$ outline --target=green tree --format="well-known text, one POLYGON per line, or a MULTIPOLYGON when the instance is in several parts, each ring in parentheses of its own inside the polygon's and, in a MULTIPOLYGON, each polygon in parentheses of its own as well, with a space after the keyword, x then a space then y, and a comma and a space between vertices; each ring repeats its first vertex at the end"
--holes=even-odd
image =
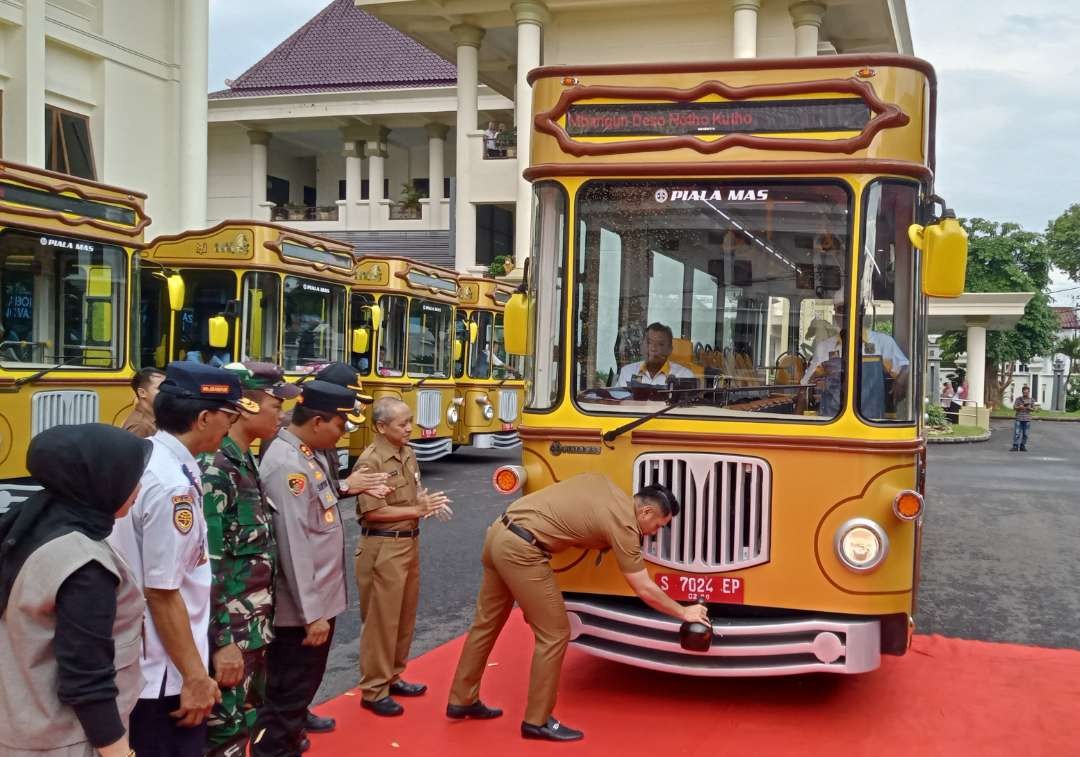
POLYGON ((1050 259, 1055 266, 1062 270, 1074 281, 1080 281, 1080 204, 1073 204, 1057 218, 1049 222, 1046 233, 1046 242, 1050 259))
MULTIPOLYGON (((966 275, 965 292, 1036 292, 1025 308, 1025 314, 1014 329, 1007 331, 988 331, 986 348, 985 393, 984 402, 993 407, 1001 405, 1001 397, 1012 381, 1015 361, 1027 362, 1036 356, 1049 354, 1055 345, 1059 324, 1046 293, 1050 280, 1051 259, 1046 241, 1040 234, 1027 231, 1013 223, 999 223, 978 218, 961 221, 969 236, 969 254, 966 275)), ((953 360, 966 350, 966 332, 950 332, 942 336, 943 360, 953 360)))

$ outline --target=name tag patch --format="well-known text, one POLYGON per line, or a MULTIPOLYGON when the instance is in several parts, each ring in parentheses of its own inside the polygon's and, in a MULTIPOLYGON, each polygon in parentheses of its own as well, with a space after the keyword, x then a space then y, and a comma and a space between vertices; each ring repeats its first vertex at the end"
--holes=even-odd
POLYGON ((172 497, 173 509, 173 523, 178 532, 185 535, 191 531, 194 523, 194 515, 193 500, 190 495, 180 495, 172 497))
POLYGON ((306 490, 306 478, 303 474, 297 473, 289 474, 287 478, 287 484, 289 489, 294 496, 300 496, 306 490))

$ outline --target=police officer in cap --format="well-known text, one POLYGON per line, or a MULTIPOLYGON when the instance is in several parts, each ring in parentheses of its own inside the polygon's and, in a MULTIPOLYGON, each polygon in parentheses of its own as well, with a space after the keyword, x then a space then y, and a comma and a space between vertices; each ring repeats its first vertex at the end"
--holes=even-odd
POLYGON ((208 628, 211 590, 211 568, 208 556, 207 528, 202 508, 202 483, 195 455, 215 451, 241 412, 258 412, 258 405, 243 397, 238 377, 219 368, 188 362, 175 362, 169 365, 154 404, 156 427, 151 458, 140 482, 142 488, 128 515, 119 521, 109 540, 131 568, 144 593, 147 605, 142 656, 142 672, 146 683, 130 719, 130 746, 141 755, 167 754, 171 757, 201 757, 206 745, 206 720, 213 706, 222 700, 218 685, 209 674, 208 628))
POLYGON ((280 431, 276 441, 262 458, 259 471, 264 490, 276 507, 273 518, 279 553, 279 569, 276 578, 274 637, 269 648, 266 703, 256 723, 253 757, 289 757, 300 753, 307 710, 323 678, 336 617, 346 609, 344 533, 327 459, 316 451, 333 449, 346 430, 346 423, 360 424, 364 418, 355 414, 356 401, 354 391, 319 379, 304 383, 288 427, 280 431))
POLYGON ((226 364, 225 368, 239 377, 246 398, 259 405, 259 413, 242 416, 230 430, 216 453, 202 455, 203 505, 208 528, 209 550, 213 575, 210 626, 211 670, 222 691, 222 702, 214 707, 209 720, 209 744, 207 755, 214 757, 240 757, 246 753, 249 736, 265 691, 266 649, 273 636, 273 582, 278 553, 271 520, 273 503, 264 496, 250 447, 257 440, 267 441, 276 435, 281 421, 283 400, 296 398, 301 388, 284 381, 280 367, 264 361, 226 364))

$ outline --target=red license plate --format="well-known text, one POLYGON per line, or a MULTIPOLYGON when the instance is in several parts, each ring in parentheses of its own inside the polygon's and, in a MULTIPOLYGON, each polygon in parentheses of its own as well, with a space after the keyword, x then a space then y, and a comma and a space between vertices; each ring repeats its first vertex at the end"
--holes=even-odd
POLYGON ((731 577, 691 576, 675 574, 657 573, 655 579, 660 588, 672 599, 682 601, 691 601, 702 599, 708 602, 729 603, 744 603, 745 580, 739 577, 731 577))
POLYGON ((502 423, 502 431, 512 431, 513 429, 513 424, 511 423, 502 423))
POLYGON ((421 438, 428 439, 426 438, 431 438, 436 437, 437 429, 433 429, 421 428, 421 438))

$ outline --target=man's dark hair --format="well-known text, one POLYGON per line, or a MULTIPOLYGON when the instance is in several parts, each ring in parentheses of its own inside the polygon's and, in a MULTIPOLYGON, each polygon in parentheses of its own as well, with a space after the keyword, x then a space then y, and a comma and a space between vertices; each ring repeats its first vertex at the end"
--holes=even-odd
POLYGON ((679 515, 681 508, 678 500, 672 491, 668 487, 658 484, 653 484, 644 487, 635 494, 635 497, 642 500, 647 500, 657 506, 665 517, 669 515, 674 517, 679 515))
POLYGON ((673 330, 668 326, 659 322, 653 322, 646 327, 646 333, 650 331, 664 333, 667 337, 669 341, 673 341, 673 330))
POLYGON ((298 426, 303 426, 316 418, 320 418, 328 422, 332 420, 335 414, 311 409, 305 407, 301 405, 296 405, 293 409, 290 424, 298 426))
POLYGON ((158 429, 176 435, 186 433, 191 430, 202 411, 215 411, 223 409, 221 403, 208 400, 179 397, 166 392, 159 392, 154 401, 155 422, 158 429))
POLYGON ((152 366, 143 368, 137 373, 133 377, 131 381, 131 386, 132 390, 137 392, 138 389, 145 389, 149 387, 151 380, 154 376, 165 376, 165 372, 158 368, 152 366))

